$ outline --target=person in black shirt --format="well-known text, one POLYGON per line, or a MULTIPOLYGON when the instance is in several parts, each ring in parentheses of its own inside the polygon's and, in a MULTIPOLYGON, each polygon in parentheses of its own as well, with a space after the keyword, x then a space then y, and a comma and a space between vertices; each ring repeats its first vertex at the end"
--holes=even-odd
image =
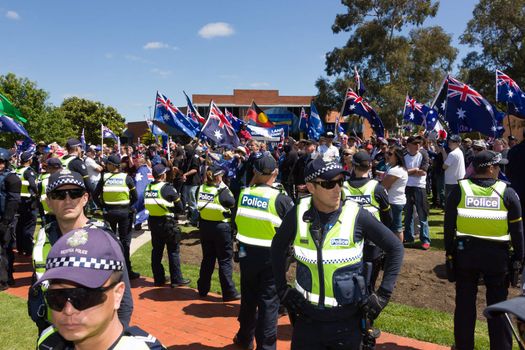
POLYGON ((64 168, 65 169, 79 173, 83 177, 85 184, 86 188, 90 194, 94 192, 94 188, 89 178, 89 175, 86 167, 83 161, 80 157, 82 144, 79 140, 74 138, 67 139, 66 148, 68 154, 60 159, 64 168))

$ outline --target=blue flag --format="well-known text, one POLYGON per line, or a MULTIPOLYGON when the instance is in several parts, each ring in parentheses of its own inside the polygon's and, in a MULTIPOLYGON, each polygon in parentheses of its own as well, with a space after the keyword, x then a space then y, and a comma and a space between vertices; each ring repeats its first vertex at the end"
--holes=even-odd
POLYGON ((161 136, 166 136, 167 138, 167 135, 161 128, 156 125, 151 121, 147 120, 147 124, 150 129, 151 133, 156 137, 161 136))
POLYGON ((525 93, 521 89, 517 83, 507 75, 500 71, 496 69, 496 101, 503 102, 507 103, 508 109, 508 113, 516 116, 520 118, 525 119, 525 93))
POLYGON ((218 145, 234 148, 240 145, 240 142, 232 125, 225 116, 215 104, 212 100, 210 106, 210 110, 208 118, 202 128, 201 133, 218 145))
POLYGON ((154 118, 153 119, 170 126, 180 131, 193 138, 197 135, 198 131, 194 123, 187 118, 178 108, 174 106, 170 100, 165 96, 157 92, 155 104, 154 118))
POLYGON ((307 134, 309 139, 314 140, 319 140, 320 136, 324 133, 324 127, 317 110, 313 102, 311 102, 310 109, 310 115, 308 119, 308 125, 307 134))
POLYGON ((438 116, 436 111, 428 106, 417 102, 416 100, 407 95, 406 97, 404 114, 403 115, 403 119, 408 122, 415 124, 415 125, 424 126, 426 130, 433 130, 438 120, 438 116))
POLYGON ((30 137, 26 137, 23 141, 18 140, 17 142, 16 140, 16 150, 17 154, 20 154, 26 151, 28 151, 32 153, 36 151, 36 146, 32 139, 30 137))
POLYGON ((146 221, 148 217, 148 214, 145 209, 144 200, 144 193, 146 188, 149 183, 153 181, 153 177, 150 170, 147 165, 143 165, 138 168, 134 178, 135 185, 137 193, 137 201, 132 205, 136 210, 135 224, 140 224, 146 221))
POLYGON ((80 140, 82 147, 83 150, 86 151, 86 147, 87 147, 85 139, 84 129, 83 127, 82 132, 80 138, 80 140))
POLYGON ((229 111, 225 108, 225 115, 227 119, 228 119, 232 126, 235 131, 238 132, 240 131, 243 125, 246 125, 246 123, 240 119, 236 117, 229 111))
POLYGON ((0 115, 0 131, 10 133, 14 133, 23 135, 27 137, 29 137, 29 135, 25 128, 12 119, 12 118, 5 115, 0 115))
POLYGON ((498 111, 480 94, 469 86, 449 76, 447 80, 448 87, 447 91, 446 110, 445 115, 452 133, 456 134, 464 132, 477 131, 491 137, 499 137, 498 124, 496 119, 498 116, 498 111))
POLYGON ((103 125, 102 126, 102 131, 103 139, 107 139, 110 138, 116 140, 114 141, 118 141, 118 137, 116 135, 112 130, 107 127, 103 125))
POLYGON ((348 116, 352 114, 358 115, 363 117, 368 120, 373 130, 378 137, 384 137, 384 127, 382 121, 379 117, 375 111, 367 101, 362 97, 357 94, 350 88, 348 88, 346 93, 342 111, 343 111, 342 116, 348 116))

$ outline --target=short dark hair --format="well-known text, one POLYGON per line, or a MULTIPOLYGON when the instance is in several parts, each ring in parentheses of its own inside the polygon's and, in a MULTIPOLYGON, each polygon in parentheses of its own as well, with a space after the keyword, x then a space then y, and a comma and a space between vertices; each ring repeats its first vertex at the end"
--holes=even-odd
POLYGON ((404 158, 403 150, 400 147, 396 146, 391 146, 389 150, 396 156, 396 162, 395 166, 399 166, 406 170, 406 166, 404 158))

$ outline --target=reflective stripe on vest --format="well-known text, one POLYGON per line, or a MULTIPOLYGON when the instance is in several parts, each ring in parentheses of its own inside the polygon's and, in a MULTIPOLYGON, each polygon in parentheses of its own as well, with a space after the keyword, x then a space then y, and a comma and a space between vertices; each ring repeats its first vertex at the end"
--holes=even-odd
POLYGON ((270 247, 273 238, 276 232, 276 228, 280 227, 282 219, 278 216, 275 206, 276 197, 280 194, 279 190, 266 186, 253 186, 242 190, 239 196, 238 207, 235 220, 238 231, 237 238, 240 242, 250 245, 265 247, 270 247))
POLYGON ((321 282, 324 286, 324 306, 339 306, 334 295, 333 277, 337 270, 349 266, 355 266, 357 272, 362 268, 363 249, 364 241, 357 242, 353 241, 355 223, 359 209, 359 205, 352 201, 345 201, 338 219, 325 235, 322 245, 322 265, 324 280, 320 281, 321 275, 319 269, 317 247, 310 233, 310 224, 302 220, 304 214, 311 206, 311 196, 300 200, 297 206, 297 231, 294 241, 294 255, 298 262, 307 267, 311 275, 311 290, 307 290, 305 281, 301 279, 305 276, 296 274, 295 288, 302 293, 312 304, 319 304, 321 282))
POLYGON ((365 209, 374 215, 378 220, 380 219, 379 210, 378 211, 379 205, 375 197, 375 189, 379 181, 372 179, 362 186, 358 188, 352 187, 348 180, 344 184, 344 189, 345 199, 348 199, 363 205, 364 209, 365 209))
POLYGON ((26 178, 25 180, 24 174, 27 169, 29 169, 28 165, 27 167, 17 168, 16 173, 20 179, 21 181, 21 189, 20 196, 22 197, 29 198, 30 196, 29 186, 29 182, 26 178))
POLYGON ((51 210, 48 205, 46 200, 47 196, 46 194, 46 190, 49 180, 50 175, 49 173, 45 173, 41 175, 40 180, 41 188, 40 197, 40 201, 43 208, 44 214, 47 214, 51 212, 51 210))
POLYGON ((146 210, 148 210, 150 216, 173 216, 173 215, 169 208, 174 207, 174 203, 166 200, 162 197, 161 192, 162 187, 167 184, 164 182, 159 182, 157 183, 151 183, 146 187, 144 195, 144 201, 146 210))
POLYGON ((126 183, 127 174, 119 172, 120 173, 105 173, 102 180, 103 182, 103 189, 102 198, 105 205, 126 205, 130 203, 130 198, 129 189, 126 183))
POLYGON ((56 326, 51 325, 43 331, 42 332, 39 337, 37 343, 37 348, 39 348, 42 343, 47 340, 50 336, 58 332, 58 330, 54 327, 56 326))
POLYGON ((457 209, 458 213, 456 223, 457 236, 470 236, 482 239, 501 241, 510 241, 510 235, 508 229, 508 222, 507 218, 508 212, 503 201, 503 195, 507 185, 501 181, 497 181, 493 186, 487 187, 478 186, 470 180, 461 180, 459 183, 461 191, 461 199, 457 209))
POLYGON ((219 191, 229 191, 227 188, 223 190, 222 189, 224 186, 221 187, 211 186, 204 184, 199 187, 198 201, 197 205, 200 212, 200 217, 205 220, 211 221, 224 222, 230 222, 230 218, 225 218, 223 213, 230 211, 225 208, 220 204, 219 197, 219 191))
POLYGON ((69 163, 74 159, 77 158, 81 159, 80 158, 76 156, 72 156, 66 159, 65 160, 65 156, 64 156, 60 158, 60 160, 62 164, 63 168, 69 170, 68 165, 69 167, 69 163))
POLYGON ((52 247, 50 243, 44 227, 42 227, 37 233, 35 238, 35 242, 32 254, 33 264, 37 278, 40 278, 46 270, 46 261, 48 254, 52 247))

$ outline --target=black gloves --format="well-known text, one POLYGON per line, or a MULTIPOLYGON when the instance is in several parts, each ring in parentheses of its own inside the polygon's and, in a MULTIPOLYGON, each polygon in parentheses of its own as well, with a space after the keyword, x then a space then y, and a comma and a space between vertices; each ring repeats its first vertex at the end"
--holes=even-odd
POLYGON ((278 294, 281 300, 283 305, 287 308, 289 312, 295 314, 299 314, 303 312, 305 307, 308 303, 304 296, 298 291, 294 288, 289 286, 282 292, 278 294))
POLYGON ((446 256, 446 260, 445 264, 446 270, 447 280, 450 282, 455 282, 456 280, 455 265, 454 260, 454 256, 452 255, 447 254, 446 256))
POLYGON ((374 320, 378 317, 380 313, 388 303, 390 297, 384 295, 379 291, 377 293, 373 293, 368 297, 366 305, 364 305, 363 310, 367 316, 370 320, 374 320))

